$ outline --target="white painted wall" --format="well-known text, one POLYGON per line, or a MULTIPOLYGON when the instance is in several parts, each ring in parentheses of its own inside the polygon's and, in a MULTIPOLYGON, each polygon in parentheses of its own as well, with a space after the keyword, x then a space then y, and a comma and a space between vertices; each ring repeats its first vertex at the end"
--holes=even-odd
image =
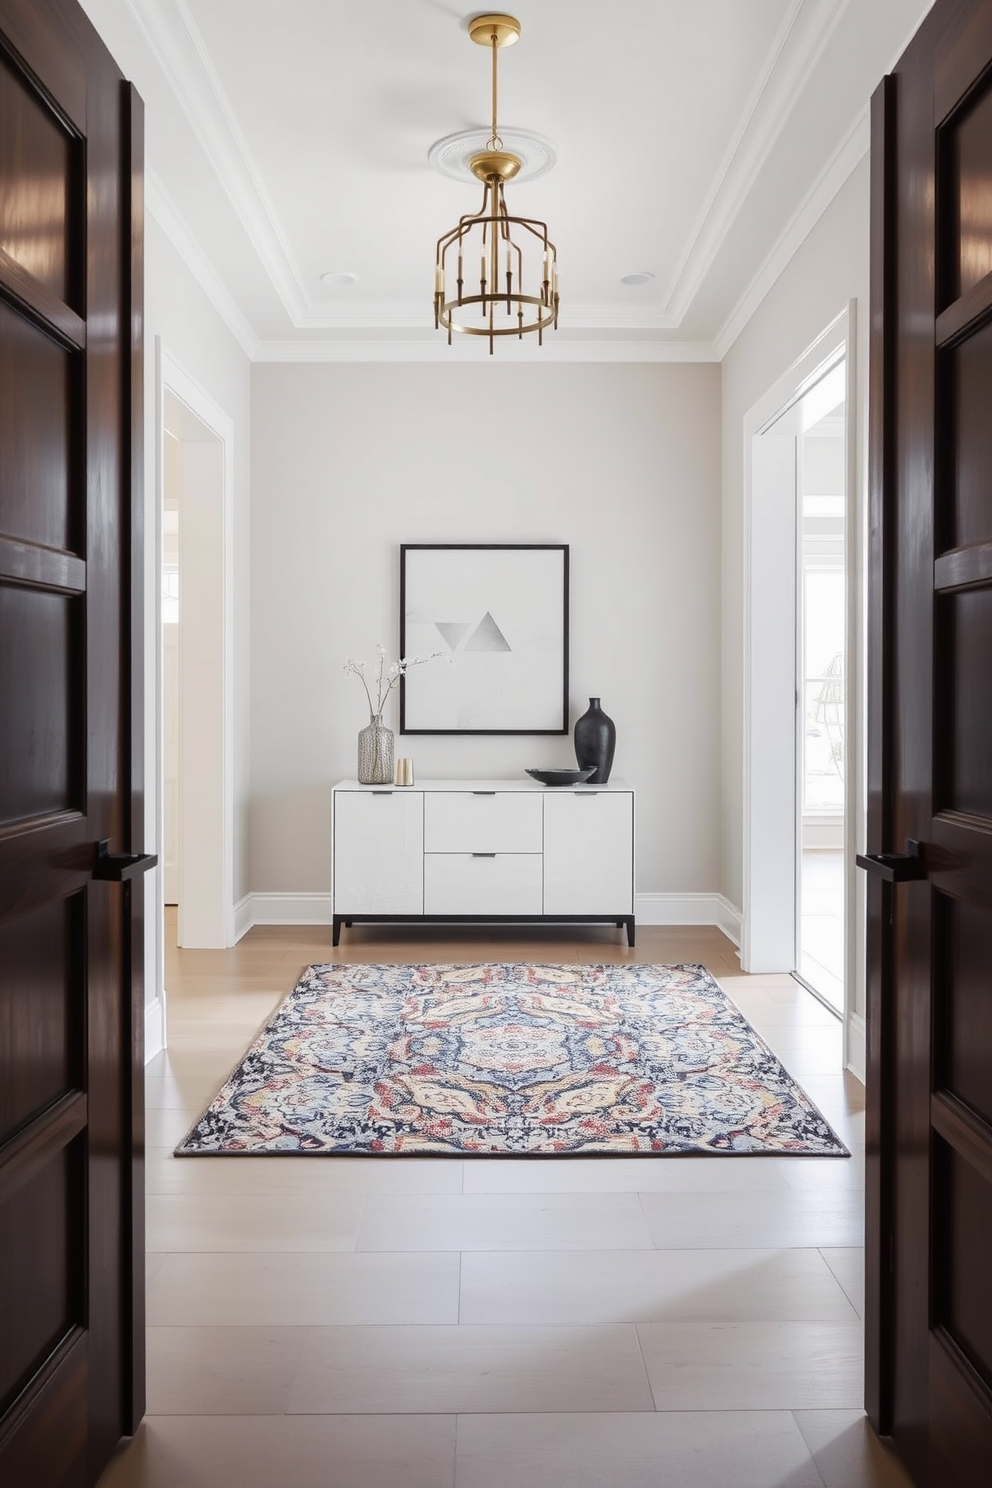
MULTIPOLYGON (((743 722, 744 417, 853 298, 857 303, 855 350, 856 397, 848 409, 855 445, 854 519, 847 536, 858 573, 864 563, 869 261, 869 161, 861 162, 773 286, 722 362, 722 444, 723 466, 722 529, 723 656, 722 685, 722 893, 735 904, 741 903, 743 862, 743 722)), ((864 954, 859 932, 849 965, 855 977, 854 1015, 864 1017, 864 954)), ((851 736, 849 757, 863 773, 863 730, 851 736)), ((863 686, 863 675, 848 678, 851 707, 863 686)))
MULTIPOLYGON (((155 360, 157 340, 218 405, 228 413, 234 424, 234 511, 233 554, 235 637, 234 666, 234 900, 248 891, 249 704, 249 627, 248 582, 249 571, 250 361, 151 215, 146 217, 145 423, 146 623, 145 676, 146 843, 160 847, 160 818, 158 736, 161 680, 158 623, 159 552, 156 540, 160 494, 157 465, 160 415, 155 360)), ((157 912, 150 907, 162 903, 161 869, 146 881, 149 909, 146 919, 146 999, 154 1005, 162 987, 162 953, 157 912)), ((153 1043, 154 1017, 149 1020, 149 1048, 153 1043)))
MULTIPOLYGON (((400 542, 568 542, 571 550, 571 721, 598 695, 619 728, 615 772, 638 790, 638 891, 714 893, 720 873, 720 371, 716 365, 454 366, 257 364, 252 368, 251 779, 251 888, 258 893, 327 893, 329 876, 329 787, 336 779, 355 775, 356 732, 367 720, 361 687, 341 670, 346 656, 371 658, 378 640, 396 655, 400 542)), ((418 776, 511 776, 530 765, 570 763, 574 757, 570 737, 397 737, 397 753, 413 757, 418 776)))

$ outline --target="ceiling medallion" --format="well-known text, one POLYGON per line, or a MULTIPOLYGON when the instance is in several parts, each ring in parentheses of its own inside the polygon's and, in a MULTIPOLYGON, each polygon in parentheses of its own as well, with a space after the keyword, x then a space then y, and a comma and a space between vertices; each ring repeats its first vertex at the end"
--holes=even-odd
POLYGON ((521 34, 518 20, 505 14, 486 14, 473 19, 468 30, 471 40, 492 50, 492 127, 482 150, 468 158, 469 169, 485 188, 479 213, 462 215, 458 225, 440 237, 436 247, 434 301, 435 327, 447 330, 450 346, 453 332, 488 337, 491 355, 496 337, 536 332, 541 344, 544 330, 557 327, 559 303, 556 249, 542 220, 510 214, 505 203, 504 184, 521 174, 523 158, 509 149, 497 130, 498 49, 515 43, 521 34), (479 293, 465 293, 466 288, 473 288, 477 265, 479 293), (529 283, 537 293, 524 292, 529 283))
MULTIPOLYGON (((461 131, 444 137, 433 144, 428 153, 429 164, 437 171, 448 178, 463 182, 476 179, 470 165, 471 160, 486 148, 491 132, 483 127, 461 131)), ((521 167, 514 180, 519 183, 540 178, 556 165, 557 156, 552 142, 535 132, 503 125, 500 132, 505 148, 521 159, 521 167)))

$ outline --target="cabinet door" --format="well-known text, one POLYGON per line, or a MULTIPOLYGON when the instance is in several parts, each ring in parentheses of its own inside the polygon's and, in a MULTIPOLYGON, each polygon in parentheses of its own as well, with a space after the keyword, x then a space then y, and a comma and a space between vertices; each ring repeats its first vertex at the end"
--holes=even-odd
POLYGON ((423 912, 423 792, 385 790, 339 791, 334 794, 332 893, 335 914, 419 914, 423 912))
POLYGON ((586 791, 545 795, 544 914, 577 914, 630 915, 633 911, 633 794, 586 791))

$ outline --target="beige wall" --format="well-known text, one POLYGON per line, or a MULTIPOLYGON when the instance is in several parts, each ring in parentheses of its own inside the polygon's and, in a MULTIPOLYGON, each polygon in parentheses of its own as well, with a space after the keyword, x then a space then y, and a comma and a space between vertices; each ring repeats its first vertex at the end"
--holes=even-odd
MULTIPOLYGON (((327 892, 329 875, 329 789, 334 780, 355 775, 355 734, 367 719, 360 685, 341 671, 347 656, 371 658, 380 639, 394 656, 398 643, 399 544, 403 542, 568 542, 571 550, 571 720, 598 694, 619 728, 615 772, 639 790, 638 891, 715 892, 720 874, 719 730, 720 726, 720 371, 716 365, 549 365, 544 367, 413 365, 255 365, 252 370, 251 887, 256 892, 327 892)), ((528 765, 572 762, 570 738, 416 738, 396 741, 423 776, 512 776, 528 765)))
POLYGON ((743 783, 744 417, 853 298, 857 300, 857 348, 858 406, 853 412, 859 479, 859 511, 863 511, 869 272, 869 162, 865 158, 851 176, 770 291, 722 362, 722 426, 723 488, 722 532, 723 658, 722 693, 722 892, 737 907, 742 903, 743 783))

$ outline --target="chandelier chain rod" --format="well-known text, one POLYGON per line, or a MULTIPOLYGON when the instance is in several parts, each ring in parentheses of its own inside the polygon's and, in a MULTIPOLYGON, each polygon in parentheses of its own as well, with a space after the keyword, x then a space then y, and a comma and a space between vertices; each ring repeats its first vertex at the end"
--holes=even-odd
POLYGON ((498 133, 498 124, 497 120, 498 110, 498 57, 499 43, 497 34, 494 30, 491 39, 492 65, 492 123, 489 147, 495 150, 502 148, 502 141, 498 133))

